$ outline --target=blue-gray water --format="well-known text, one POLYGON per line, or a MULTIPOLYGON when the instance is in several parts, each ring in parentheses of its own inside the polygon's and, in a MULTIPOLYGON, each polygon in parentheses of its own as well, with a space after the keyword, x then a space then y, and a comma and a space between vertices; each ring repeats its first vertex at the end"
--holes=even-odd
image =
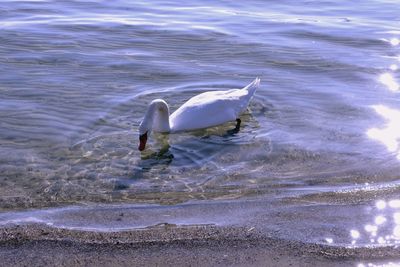
MULTIPOLYGON (((274 202, 281 208, 323 204, 330 206, 332 214, 340 210, 341 219, 329 222, 337 226, 345 219, 351 221, 354 204, 374 208, 376 203, 386 203, 386 213, 376 214, 385 218, 388 245, 400 241, 400 222, 395 202, 400 196, 400 43, 400 6, 397 1, 381 0, 367 1, 193 1, 184 4, 179 1, 38 1, 1 1, 0 10, 0 207, 4 212, 29 208, 62 207, 72 205, 108 203, 176 204, 226 201, 231 202, 252 199, 267 203, 274 202), (156 98, 165 98, 173 111, 188 99, 200 92, 244 87, 257 76, 261 78, 261 85, 242 120, 242 128, 239 134, 227 137, 226 131, 234 126, 234 122, 210 129, 171 135, 152 135, 145 153, 137 151, 138 134, 137 129, 149 102, 156 98)), ((363 224, 343 234, 357 240, 355 231, 371 233, 363 224)), ((379 242, 374 240, 366 238, 363 243, 379 242)))

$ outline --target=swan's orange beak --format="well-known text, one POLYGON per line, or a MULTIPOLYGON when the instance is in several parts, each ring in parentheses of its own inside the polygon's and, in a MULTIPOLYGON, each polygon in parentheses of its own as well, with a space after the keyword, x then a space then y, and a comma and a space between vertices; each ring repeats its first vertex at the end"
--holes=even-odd
POLYGON ((147 132, 143 133, 145 134, 139 136, 139 143, 140 141, 138 148, 139 151, 143 151, 145 148, 147 140, 147 132))

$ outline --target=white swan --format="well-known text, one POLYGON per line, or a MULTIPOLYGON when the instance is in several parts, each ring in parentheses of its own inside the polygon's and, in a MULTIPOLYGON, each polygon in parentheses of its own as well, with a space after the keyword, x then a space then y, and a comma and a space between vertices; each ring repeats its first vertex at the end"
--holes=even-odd
POLYGON ((246 108, 249 102, 254 94, 260 83, 260 79, 256 78, 254 81, 242 89, 235 89, 224 91, 211 91, 199 94, 190 99, 174 112, 170 116, 168 104, 164 100, 160 99, 153 100, 150 104, 142 121, 139 127, 140 143, 138 149, 141 151, 145 149, 148 135, 150 131, 161 132, 174 132, 199 129, 218 125, 228 121, 232 121, 236 119, 237 123, 236 130, 240 128, 240 121, 239 116, 246 108))

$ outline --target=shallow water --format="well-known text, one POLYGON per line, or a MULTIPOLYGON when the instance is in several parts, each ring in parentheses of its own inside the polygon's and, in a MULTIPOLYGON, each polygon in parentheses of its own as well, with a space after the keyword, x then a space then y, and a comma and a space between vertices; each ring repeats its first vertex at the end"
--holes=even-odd
MULTIPOLYGON (((298 1, 247 1, 243 3, 193 1, 189 4, 172 1, 1 1, 0 10, 0 209, 7 211, 55 206, 108 203, 176 204, 191 201, 238 201, 249 199, 280 203, 270 211, 298 205, 330 205, 350 221, 354 204, 368 210, 379 200, 389 202, 400 198, 400 103, 399 99, 400 31, 400 7, 396 1, 328 1, 320 2, 298 1), (170 135, 151 135, 148 149, 142 153, 137 152, 138 126, 149 102, 156 98, 165 98, 173 111, 193 95, 209 90, 220 90, 244 87, 257 76, 261 78, 261 85, 245 114, 240 133, 232 136, 226 134, 235 122, 204 130, 170 135)), ((400 240, 400 233, 390 226, 393 242, 400 240)), ((331 224, 339 224, 341 220, 333 218, 331 224)), ((352 229, 348 229, 347 237, 352 237, 352 229)), ((318 220, 311 222, 318 227, 318 220)), ((313 242, 317 239, 304 237, 313 242)))

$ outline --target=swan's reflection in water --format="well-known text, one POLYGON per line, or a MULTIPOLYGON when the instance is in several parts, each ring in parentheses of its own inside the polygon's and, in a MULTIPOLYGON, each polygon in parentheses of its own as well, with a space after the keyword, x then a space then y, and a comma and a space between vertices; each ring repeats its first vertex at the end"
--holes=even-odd
POLYGON ((165 156, 172 159, 173 158, 173 154, 169 155, 165 155, 169 152, 170 147, 169 140, 169 134, 154 134, 155 144, 154 146, 160 149, 156 150, 149 149, 144 152, 141 153, 141 159, 144 160, 150 159, 152 158, 161 159, 165 156))
POLYGON ((160 163, 164 165, 167 160, 168 165, 174 161, 174 164, 178 166, 193 167, 200 167, 207 163, 214 165, 212 162, 213 157, 233 150, 234 147, 240 144, 249 143, 244 132, 243 135, 237 135, 238 131, 235 129, 227 128, 230 126, 226 125, 224 126, 216 127, 206 130, 202 130, 192 131, 188 133, 182 133, 179 135, 171 135, 167 133, 153 133, 153 141, 148 147, 148 149, 141 153, 141 160, 139 163, 139 169, 147 169, 146 164, 155 160, 154 164, 160 163), (170 144, 170 138, 172 141, 172 147, 170 144))
POLYGON ((389 108, 383 105, 376 105, 372 108, 387 121, 385 127, 381 128, 373 128, 368 130, 367 134, 370 138, 375 139, 383 143, 387 148, 389 152, 394 153, 400 161, 400 111, 395 109, 389 108))
POLYGON ((141 153, 141 159, 134 168, 132 175, 135 179, 139 179, 144 178, 144 174, 151 171, 153 168, 166 169, 172 163, 174 159, 174 155, 170 152, 169 135, 167 134, 154 134, 154 143, 155 149, 148 149, 141 153))

